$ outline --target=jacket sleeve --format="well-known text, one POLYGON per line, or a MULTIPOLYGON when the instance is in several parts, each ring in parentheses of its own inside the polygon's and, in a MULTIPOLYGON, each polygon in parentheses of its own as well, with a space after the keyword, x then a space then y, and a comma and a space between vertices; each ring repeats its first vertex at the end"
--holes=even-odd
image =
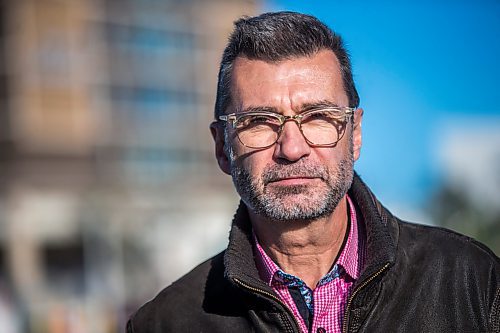
POLYGON ((500 333, 500 287, 496 287, 495 295, 493 303, 491 309, 489 321, 490 321, 490 327, 493 333, 500 333))

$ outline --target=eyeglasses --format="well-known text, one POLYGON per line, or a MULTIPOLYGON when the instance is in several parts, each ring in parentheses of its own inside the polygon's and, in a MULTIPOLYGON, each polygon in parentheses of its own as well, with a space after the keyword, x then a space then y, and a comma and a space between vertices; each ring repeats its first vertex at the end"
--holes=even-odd
POLYGON ((235 113, 219 116, 219 120, 228 122, 236 132, 239 141, 245 146, 251 148, 260 149, 269 147, 276 143, 283 129, 284 124, 290 120, 295 121, 305 139, 309 144, 314 146, 331 147, 336 145, 342 138, 345 132, 346 126, 356 108, 342 107, 327 107, 329 108, 314 109, 306 111, 297 115, 290 116, 286 116, 272 112, 264 111, 247 112, 239 114, 235 113))

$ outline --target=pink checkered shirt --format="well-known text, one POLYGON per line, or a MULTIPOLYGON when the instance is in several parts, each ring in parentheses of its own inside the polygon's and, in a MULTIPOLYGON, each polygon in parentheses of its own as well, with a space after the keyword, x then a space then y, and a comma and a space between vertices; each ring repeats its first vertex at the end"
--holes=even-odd
MULTIPOLYGON (((331 271, 320 280, 316 288, 312 291, 306 287, 313 311, 311 332, 341 332, 344 313, 347 301, 353 284, 359 276, 363 260, 364 242, 363 238, 358 238, 358 231, 355 208, 350 198, 346 196, 348 201, 350 214, 350 228, 348 237, 337 261, 331 271)), ((285 273, 279 267, 265 252, 260 245, 256 237, 254 237, 256 249, 256 262, 261 278, 276 292, 279 297, 290 309, 303 332, 308 332, 308 328, 297 307, 283 279, 283 275, 291 276, 300 282, 301 280, 285 273)))

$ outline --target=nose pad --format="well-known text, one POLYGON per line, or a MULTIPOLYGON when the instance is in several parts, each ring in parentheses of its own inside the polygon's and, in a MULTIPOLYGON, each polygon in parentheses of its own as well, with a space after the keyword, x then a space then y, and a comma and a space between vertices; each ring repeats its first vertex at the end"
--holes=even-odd
POLYGON ((297 134, 299 134, 304 138, 301 130, 300 127, 298 120, 293 118, 288 118, 290 119, 286 119, 281 128, 280 135, 280 136, 278 139, 278 141, 283 137, 287 124, 293 123, 297 126, 289 125, 288 126, 288 133, 290 130, 290 126, 292 126, 294 133, 296 130, 297 134))

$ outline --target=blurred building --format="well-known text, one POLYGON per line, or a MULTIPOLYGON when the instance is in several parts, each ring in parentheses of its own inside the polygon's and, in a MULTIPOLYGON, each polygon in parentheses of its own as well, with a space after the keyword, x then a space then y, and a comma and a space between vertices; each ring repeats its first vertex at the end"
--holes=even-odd
POLYGON ((441 168, 443 182, 456 191, 464 194, 475 206, 488 213, 500 215, 500 116, 482 117, 475 117, 449 119, 441 126, 440 143, 436 148, 438 158, 441 168))
POLYGON ((236 204, 229 178, 222 176, 216 165, 208 127, 212 117, 218 62, 233 20, 244 14, 255 14, 260 2, 248 0, 175 1, 157 0, 0 0, 0 332, 121 332, 129 312, 185 272, 196 263, 224 248, 232 214, 236 204))

